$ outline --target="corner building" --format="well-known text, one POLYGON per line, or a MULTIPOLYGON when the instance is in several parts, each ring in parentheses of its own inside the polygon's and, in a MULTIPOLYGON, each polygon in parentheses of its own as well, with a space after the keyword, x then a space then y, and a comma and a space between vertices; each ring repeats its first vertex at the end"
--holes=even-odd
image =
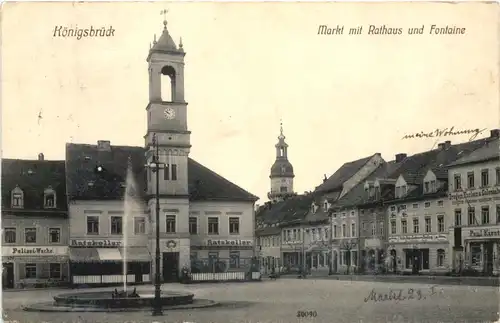
POLYGON ((145 137, 145 147, 114 146, 108 141, 99 141, 97 145, 67 144, 66 157, 70 206, 71 258, 73 273, 78 272, 78 280, 85 283, 120 282, 123 261, 130 263, 127 280, 152 281, 156 243, 156 197, 158 192, 160 207, 160 223, 161 273, 164 282, 176 281, 183 266, 190 267, 192 272, 237 271, 250 264, 253 255, 254 233, 254 204, 258 198, 193 160, 189 158, 191 133, 187 126, 187 103, 184 98, 184 60, 185 54, 182 44, 176 45, 169 33, 166 20, 161 37, 154 42, 147 57, 149 80, 149 102, 146 107, 147 117, 147 127, 145 137), (153 163, 155 154, 164 166, 159 172, 159 184, 157 193, 156 174, 144 165, 153 163), (124 203, 125 194, 131 194, 129 203, 124 203), (123 246, 124 238, 128 245, 126 257, 123 246), (126 191, 133 180, 132 193, 126 191), (127 177, 128 168, 131 174, 127 177))

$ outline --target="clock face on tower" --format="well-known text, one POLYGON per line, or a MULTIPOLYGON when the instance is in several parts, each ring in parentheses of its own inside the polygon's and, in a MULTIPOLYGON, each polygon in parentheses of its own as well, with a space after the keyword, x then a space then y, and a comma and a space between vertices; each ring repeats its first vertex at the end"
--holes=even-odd
POLYGON ((173 109, 169 107, 164 110, 164 115, 166 119, 174 119, 175 117, 175 113, 174 109, 173 109))

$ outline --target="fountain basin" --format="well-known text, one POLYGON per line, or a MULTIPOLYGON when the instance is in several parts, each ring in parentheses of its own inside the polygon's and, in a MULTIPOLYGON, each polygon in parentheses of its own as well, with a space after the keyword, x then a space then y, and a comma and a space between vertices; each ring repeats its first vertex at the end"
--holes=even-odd
MULTIPOLYGON (((115 308, 151 308, 154 303, 154 294, 142 293, 144 294, 139 294, 139 297, 113 297, 113 291, 105 291, 103 292, 94 292, 70 293, 54 296, 54 306, 58 307, 89 307, 106 308, 110 309, 115 308)), ((194 294, 185 292, 174 292, 169 291, 161 293, 161 302, 162 306, 171 306, 191 304, 194 302, 194 294)))

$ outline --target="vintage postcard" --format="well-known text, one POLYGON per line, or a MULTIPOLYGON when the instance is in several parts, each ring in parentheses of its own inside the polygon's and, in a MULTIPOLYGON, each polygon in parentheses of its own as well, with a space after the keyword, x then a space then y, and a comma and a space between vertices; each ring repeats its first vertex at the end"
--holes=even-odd
POLYGON ((148 322, 242 323, 307 322, 330 323, 421 322, 494 322, 499 318, 500 220, 499 16, 497 3, 298 3, 132 2, 99 3, 9 2, 1 6, 1 94, 2 132, 1 201, 2 310, 4 322, 148 322))

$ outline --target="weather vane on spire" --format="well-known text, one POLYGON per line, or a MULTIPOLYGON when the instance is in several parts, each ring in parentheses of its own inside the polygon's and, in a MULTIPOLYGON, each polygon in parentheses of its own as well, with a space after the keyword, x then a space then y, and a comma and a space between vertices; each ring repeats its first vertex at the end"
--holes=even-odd
POLYGON ((161 11, 161 16, 162 14, 164 18, 163 25, 164 23, 164 28, 166 28, 167 23, 166 14, 168 13, 168 9, 164 9, 162 10, 161 11))
POLYGON ((280 138, 284 138, 283 131, 283 124, 281 118, 280 121, 280 134, 279 138, 282 139, 280 138))

